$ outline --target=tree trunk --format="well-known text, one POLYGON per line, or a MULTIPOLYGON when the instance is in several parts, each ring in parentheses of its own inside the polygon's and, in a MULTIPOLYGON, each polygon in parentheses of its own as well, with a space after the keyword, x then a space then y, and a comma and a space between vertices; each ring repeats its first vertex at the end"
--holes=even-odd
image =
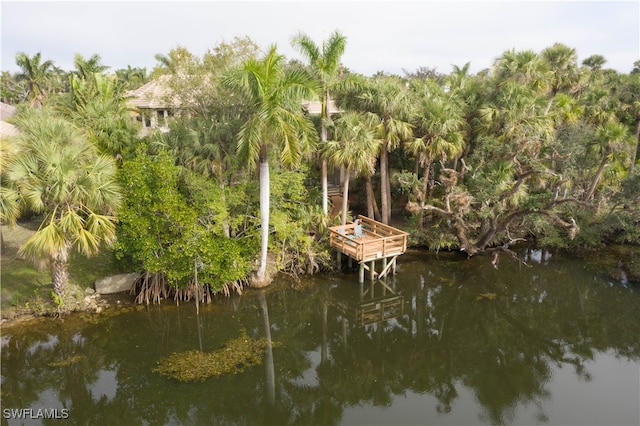
MULTIPOLYGON (((429 179, 431 167, 431 162, 427 161, 425 165, 423 170, 422 185, 419 203, 421 207, 426 201, 428 189, 429 189, 429 179)), ((419 230, 423 228, 424 209, 420 208, 418 215, 418 224, 419 230)))
POLYGON ((585 201, 589 201, 593 198, 597 185, 602 175, 607 162, 608 157, 611 151, 609 148, 605 154, 603 158, 596 174, 592 183, 584 199, 585 201))
POLYGON ((58 296, 63 297, 69 280, 68 267, 68 248, 65 246, 52 254, 50 261, 51 275, 54 291, 58 296))
POLYGON ((388 153, 387 148, 385 143, 382 147, 380 154, 380 173, 381 185, 380 189, 381 195, 381 212, 382 216, 381 220, 384 224, 388 224, 390 219, 390 202, 389 195, 387 191, 387 184, 389 180, 388 173, 388 153))
POLYGON ((387 204, 387 215, 388 221, 391 221, 393 201, 391 193, 390 174, 390 168, 389 164, 388 151, 387 153, 387 157, 386 161, 387 165, 387 170, 385 184, 384 188, 385 190, 388 203, 387 204))
POLYGON ((367 211, 368 217, 373 218, 376 220, 380 220, 380 212, 378 208, 375 196, 375 193, 373 189, 373 185, 371 175, 366 175, 365 180, 366 193, 367 205, 367 211))
POLYGON ((343 186, 342 214, 341 223, 344 226, 346 223, 346 219, 348 207, 348 203, 350 174, 350 169, 346 167, 343 186))
POLYGON ((636 138, 635 146, 633 150, 631 158, 631 162, 628 176, 630 177, 634 174, 635 164, 638 159, 638 154, 640 142, 640 116, 636 119, 636 123, 635 140, 636 138))
POLYGON ((265 155, 261 157, 259 172, 260 213, 261 233, 261 253, 259 269, 257 273, 257 277, 259 281, 263 280, 265 276, 267 261, 268 242, 269 232, 270 189, 269 167, 267 155, 265 155))
POLYGON ((323 159, 321 161, 321 177, 322 183, 321 181, 322 191, 322 210, 324 214, 328 214, 328 184, 327 161, 323 159))
MULTIPOLYGON (((324 214, 328 214, 328 185, 327 166, 327 162, 324 158, 321 161, 321 172, 322 200, 322 209, 324 214)), ((327 117, 326 104, 326 98, 323 98, 322 102, 321 121, 321 127, 320 140, 321 146, 327 142, 327 132, 326 121, 327 117)))

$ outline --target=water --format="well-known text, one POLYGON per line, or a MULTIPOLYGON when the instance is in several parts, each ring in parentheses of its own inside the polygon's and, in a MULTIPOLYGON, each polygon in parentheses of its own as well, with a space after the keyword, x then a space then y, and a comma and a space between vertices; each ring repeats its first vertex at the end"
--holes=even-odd
POLYGON ((640 289, 625 281, 615 281, 592 272, 579 260, 533 251, 524 254, 526 265, 503 255, 497 270, 484 256, 468 260, 457 255, 413 253, 400 257, 398 275, 386 283, 357 285, 357 272, 305 280, 298 284, 284 279, 262 292, 255 290, 202 308, 198 317, 194 305, 170 305, 108 310, 105 315, 70 315, 62 321, 40 320, 18 327, 4 327, 2 338, 2 424, 187 425, 299 425, 488 424, 636 425, 640 423, 640 289), (158 360, 175 352, 191 350, 215 351, 245 330, 252 337, 266 336, 266 323, 274 345, 265 352, 264 363, 239 374, 193 383, 180 383, 153 372, 158 360), (37 418, 39 408, 69 418, 58 420, 37 418), (17 420, 17 409, 29 419, 17 420))

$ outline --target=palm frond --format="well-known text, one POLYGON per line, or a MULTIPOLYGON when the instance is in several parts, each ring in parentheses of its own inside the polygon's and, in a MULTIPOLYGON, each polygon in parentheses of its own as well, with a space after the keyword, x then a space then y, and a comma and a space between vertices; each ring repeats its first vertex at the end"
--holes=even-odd
POLYGON ((18 253, 33 261, 53 256, 58 251, 66 248, 68 244, 61 226, 55 220, 50 220, 25 242, 20 248, 18 253))

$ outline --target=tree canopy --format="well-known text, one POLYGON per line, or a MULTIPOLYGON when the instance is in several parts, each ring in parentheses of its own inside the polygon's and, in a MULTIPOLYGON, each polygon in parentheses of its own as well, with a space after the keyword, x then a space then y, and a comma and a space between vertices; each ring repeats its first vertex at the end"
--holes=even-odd
MULTIPOLYGON (((276 267, 294 273, 327 267, 326 226, 347 220, 347 209, 396 224, 411 232, 411 243, 435 249, 450 248, 473 254, 504 251, 525 238, 545 247, 593 247, 610 242, 640 244, 637 174, 640 136, 640 75, 637 62, 625 74, 607 68, 604 56, 594 54, 579 63, 575 49, 558 42, 540 51, 509 49, 496 58, 491 68, 472 75, 469 62, 442 74, 425 65, 402 76, 383 73, 368 77, 351 73, 340 63, 348 41, 338 30, 320 45, 301 32, 290 39, 307 63, 284 57, 273 45, 263 52, 247 37, 221 42, 200 57, 181 46, 155 56, 159 64, 149 73, 132 65, 112 72, 99 55, 74 57, 75 69, 65 73, 41 55, 17 54, 18 73, 2 73, 2 98, 23 110, 46 109, 33 123, 17 118, 22 135, 2 141, 2 220, 11 224, 27 211, 44 212, 52 239, 91 253, 100 240, 111 241, 117 228, 119 256, 145 271, 160 274, 177 289, 205 280, 214 292, 246 279, 252 269, 264 276, 269 251, 274 255, 276 267), (167 119, 167 130, 138 136, 126 92, 162 75, 178 99, 167 119), (89 171, 98 164, 114 167, 106 158, 117 163, 120 186, 102 201, 103 213, 92 202, 105 187, 90 182, 106 177, 89 171), (327 206, 327 161, 335 169, 334 182, 345 196, 340 219, 327 206), (90 237, 85 227, 102 214, 107 233, 90 237), (322 102, 321 117, 310 117, 302 102, 318 99, 322 102), (332 117, 326 113, 330 93, 341 111, 332 117), (63 195, 85 200, 67 210, 63 195), (61 211, 77 212, 63 219, 61 211), (63 228, 79 234, 50 231, 63 228)), ((44 246, 30 242, 24 252, 34 253, 44 246)), ((24 111, 19 117, 37 117, 24 111)))

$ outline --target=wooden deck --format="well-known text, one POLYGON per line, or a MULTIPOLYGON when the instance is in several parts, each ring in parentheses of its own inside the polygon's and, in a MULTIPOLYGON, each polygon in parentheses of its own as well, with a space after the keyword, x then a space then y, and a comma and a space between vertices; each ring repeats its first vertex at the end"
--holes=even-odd
POLYGON ((354 234, 354 222, 341 226, 329 227, 330 237, 330 245, 342 253, 359 262, 367 262, 373 260, 395 256, 402 254, 406 251, 408 233, 361 215, 357 217, 361 220, 363 231, 363 237, 357 239, 354 234))
POLYGON ((364 269, 369 270, 372 278, 376 277, 381 278, 387 275, 391 267, 395 270, 395 259, 406 251, 408 233, 361 215, 357 216, 361 222, 363 233, 362 237, 356 237, 354 233, 354 222, 329 228, 330 240, 330 246, 360 263, 360 282, 362 282, 364 269), (383 269, 379 273, 375 271, 375 262, 378 258, 383 260, 383 269), (391 257, 391 263, 386 261, 391 257))

